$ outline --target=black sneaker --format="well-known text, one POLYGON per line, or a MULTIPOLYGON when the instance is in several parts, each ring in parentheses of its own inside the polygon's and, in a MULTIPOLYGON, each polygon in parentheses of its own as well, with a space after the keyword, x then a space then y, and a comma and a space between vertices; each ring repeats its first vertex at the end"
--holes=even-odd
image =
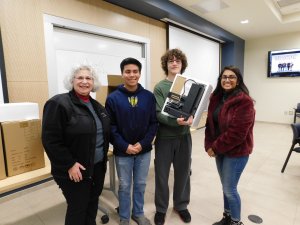
POLYGON ((240 221, 232 221, 232 219, 230 225, 245 225, 240 221))
POLYGON ((230 225, 231 223, 231 216, 225 213, 223 213, 223 218, 218 222, 212 224, 214 225, 230 225))
POLYGON ((165 221, 165 215, 166 215, 165 213, 157 212, 155 214, 154 221, 155 225, 164 225, 165 221))
POLYGON ((175 212, 177 212, 182 220, 183 220, 183 222, 187 223, 191 222, 191 216, 188 210, 189 209, 184 209, 186 210, 181 210, 179 211, 175 210, 175 212))

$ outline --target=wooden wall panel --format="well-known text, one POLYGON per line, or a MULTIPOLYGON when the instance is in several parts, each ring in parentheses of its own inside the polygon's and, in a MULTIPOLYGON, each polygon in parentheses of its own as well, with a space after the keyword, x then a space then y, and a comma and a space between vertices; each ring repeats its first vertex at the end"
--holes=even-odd
MULTIPOLYGON (((43 28, 43 24, 39 1, 37 0, 31 0, 29 5, 26 1, 5 0, 1 2, 0 13, 1 28, 3 43, 4 54, 6 69, 7 81, 47 81, 45 66, 45 58, 43 28)), ((9 96, 10 94, 10 88, 8 88, 9 96)))
POLYGON ((77 1, 79 0, 40 0, 43 13, 44 13, 57 16, 82 22, 87 23, 89 22, 91 18, 91 13, 90 15, 91 8, 89 2, 91 1, 87 0, 83 1, 84 0, 77 1))
POLYGON ((34 102, 39 104, 39 107, 40 115, 42 115, 42 112, 45 101, 46 100, 48 99, 48 83, 46 82, 8 82, 8 87, 10 91, 10 98, 15 99, 17 100, 13 101, 10 102, 34 102))
POLYGON ((153 20, 149 23, 153 25, 149 27, 149 36, 151 40, 151 43, 156 43, 153 45, 151 44, 151 50, 150 48, 151 54, 151 87, 154 88, 155 84, 159 82, 161 80, 165 78, 164 72, 161 68, 161 64, 160 62, 161 56, 165 53, 167 46, 166 26, 160 22, 155 20, 153 20))

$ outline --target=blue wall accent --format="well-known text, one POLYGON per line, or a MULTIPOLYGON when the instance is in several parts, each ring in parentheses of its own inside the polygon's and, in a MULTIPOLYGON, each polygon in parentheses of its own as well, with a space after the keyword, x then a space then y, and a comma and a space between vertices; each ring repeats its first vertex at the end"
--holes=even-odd
POLYGON ((152 18, 159 20, 167 18, 203 33, 216 38, 225 42, 221 44, 221 68, 225 66, 232 65, 238 66, 243 74, 244 67, 244 55, 245 41, 237 36, 210 22, 202 18, 195 14, 190 12, 171 2, 166 0, 105 0, 105 1, 122 7, 127 9, 152 18))

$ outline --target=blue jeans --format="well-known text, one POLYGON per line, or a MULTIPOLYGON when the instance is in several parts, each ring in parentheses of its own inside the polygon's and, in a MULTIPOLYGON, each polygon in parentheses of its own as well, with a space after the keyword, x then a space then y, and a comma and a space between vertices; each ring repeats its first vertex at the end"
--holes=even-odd
POLYGON ((118 156, 115 157, 116 161, 116 166, 119 182, 119 188, 118 192, 119 200, 119 215, 120 219, 125 220, 130 220, 131 198, 131 185, 133 180, 133 198, 132 196, 133 206, 132 211, 133 215, 138 217, 144 215, 144 209, 143 211, 144 201, 144 195, 151 157, 151 151, 135 156, 124 157, 118 156))
POLYGON ((222 155, 218 155, 216 158, 216 163, 218 171, 221 181, 223 190, 224 206, 224 210, 230 214, 232 219, 236 221, 240 221, 241 213, 241 202, 239 194, 237 190, 237 186, 241 175, 248 161, 249 156, 239 157, 235 158, 222 155))

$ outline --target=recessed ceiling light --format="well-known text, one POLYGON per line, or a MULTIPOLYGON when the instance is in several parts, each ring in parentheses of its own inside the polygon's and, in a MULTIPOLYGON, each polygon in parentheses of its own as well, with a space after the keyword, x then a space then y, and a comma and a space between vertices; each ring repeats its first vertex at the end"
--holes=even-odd
POLYGON ((240 21, 241 24, 245 24, 249 23, 249 20, 245 19, 247 20, 244 20, 240 21))

